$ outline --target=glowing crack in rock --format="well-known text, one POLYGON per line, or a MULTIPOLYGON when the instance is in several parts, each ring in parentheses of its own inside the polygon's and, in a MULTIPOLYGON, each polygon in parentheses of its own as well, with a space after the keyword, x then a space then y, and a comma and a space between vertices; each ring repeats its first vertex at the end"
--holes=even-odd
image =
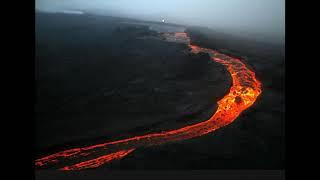
POLYGON ((246 109, 253 105, 253 104, 262 91, 261 88, 261 83, 255 78, 255 73, 248 68, 246 66, 240 59, 232 57, 222 54, 217 51, 190 44, 190 37, 184 32, 178 32, 173 35, 178 39, 184 39, 184 43, 187 43, 190 48, 192 53, 197 53, 201 52, 208 53, 213 61, 215 61, 225 66, 232 77, 232 85, 228 93, 222 99, 217 102, 218 106, 216 111, 208 120, 198 123, 173 130, 166 131, 159 133, 153 133, 121 140, 108 142, 91 146, 79 148, 75 148, 63 151, 47 156, 35 160, 36 168, 45 168, 60 167, 59 170, 80 170, 90 168, 95 168, 112 161, 113 160, 119 160, 132 152, 139 147, 144 147, 193 138, 207 134, 231 123, 246 109), (66 166, 65 164, 71 164, 66 166))
POLYGON ((134 150, 135 149, 131 149, 129 150, 124 150, 113 153, 107 155, 101 156, 95 159, 90 160, 78 163, 70 166, 66 166, 60 169, 61 170, 79 170, 83 169, 99 167, 99 166, 109 162, 110 161, 117 159, 120 159, 128 154, 134 150))

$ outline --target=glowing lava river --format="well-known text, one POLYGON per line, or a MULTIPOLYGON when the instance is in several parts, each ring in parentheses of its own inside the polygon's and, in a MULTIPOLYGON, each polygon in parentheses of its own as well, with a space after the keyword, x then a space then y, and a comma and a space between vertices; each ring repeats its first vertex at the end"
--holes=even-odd
POLYGON ((137 148, 163 144, 164 143, 178 141, 193 138, 207 134, 216 130, 233 122, 243 111, 252 106, 262 91, 261 88, 261 83, 255 78, 255 73, 248 68, 240 59, 232 57, 222 54, 217 51, 190 44, 190 39, 186 33, 182 32, 178 32, 173 35, 174 38, 185 40, 184 42, 191 48, 191 53, 197 53, 201 52, 208 53, 213 61, 220 63, 226 67, 232 78, 232 85, 229 91, 222 99, 217 102, 218 106, 216 111, 208 120, 198 123, 173 130, 166 131, 159 133, 153 133, 121 140, 113 141, 85 147, 74 148, 43 157, 35 160, 36 169, 45 169, 74 170, 80 170, 90 168, 95 168, 102 165, 122 158, 132 152, 137 148))

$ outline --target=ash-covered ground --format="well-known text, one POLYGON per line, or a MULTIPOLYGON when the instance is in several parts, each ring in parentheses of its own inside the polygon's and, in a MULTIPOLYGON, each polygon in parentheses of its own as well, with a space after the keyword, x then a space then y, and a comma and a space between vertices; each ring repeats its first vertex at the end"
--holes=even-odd
MULTIPOLYGON (((208 119, 216 111, 216 102, 226 94, 231 84, 231 77, 223 66, 212 61, 207 54, 191 54, 185 44, 164 41, 163 37, 146 23, 138 23, 129 19, 81 14, 83 15, 36 13, 36 20, 36 125, 36 153, 38 157, 65 149, 149 133, 178 128, 208 119)), ((208 135, 184 141, 151 147, 138 149, 121 160, 102 167, 108 169, 283 169, 284 162, 284 55, 280 46, 259 43, 231 38, 200 27, 189 27, 187 30, 193 43, 239 57, 245 58, 245 62, 256 72, 258 79, 262 81, 263 91, 256 104, 243 113, 231 124, 208 135)))

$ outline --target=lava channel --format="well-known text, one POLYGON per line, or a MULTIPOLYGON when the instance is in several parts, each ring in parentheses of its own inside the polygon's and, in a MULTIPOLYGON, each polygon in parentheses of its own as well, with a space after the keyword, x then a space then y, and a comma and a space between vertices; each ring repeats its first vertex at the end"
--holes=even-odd
POLYGON ((217 51, 190 44, 190 37, 184 32, 178 32, 174 34, 177 39, 183 39, 186 44, 190 47, 192 53, 197 53, 201 52, 208 53, 213 61, 215 61, 225 66, 232 77, 232 85, 228 93, 222 99, 218 101, 218 107, 216 111, 208 120, 198 123, 173 130, 161 132, 162 133, 153 133, 121 140, 115 141, 89 146, 61 151, 35 160, 35 165, 37 169, 55 168, 61 170, 79 170, 98 167, 111 161, 121 159, 139 147, 145 147, 154 145, 158 145, 169 142, 184 140, 204 135, 214 131, 233 122, 240 114, 242 112, 254 104, 257 98, 261 93, 261 83, 255 78, 255 73, 248 68, 240 59, 228 56, 217 51))

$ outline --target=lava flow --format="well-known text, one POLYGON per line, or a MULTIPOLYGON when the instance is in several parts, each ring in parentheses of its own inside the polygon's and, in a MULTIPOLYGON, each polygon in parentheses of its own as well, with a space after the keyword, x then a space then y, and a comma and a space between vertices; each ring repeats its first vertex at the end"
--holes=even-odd
POLYGON ((94 168, 110 162, 113 160, 120 159, 133 151, 139 147, 144 147, 154 145, 159 145, 164 143, 188 139, 204 135, 229 124, 237 118, 241 112, 253 105, 257 98, 261 92, 261 84, 256 78, 254 72, 247 68, 245 64, 239 59, 222 54, 214 50, 199 47, 190 43, 190 39, 186 33, 182 32, 179 32, 174 35, 176 39, 183 39, 191 49, 192 53, 204 52, 209 54, 211 59, 225 66, 232 77, 232 85, 227 95, 217 102, 218 106, 217 110, 208 120, 195 124, 183 127, 179 129, 167 131, 159 133, 153 133, 121 140, 115 141, 79 148, 75 148, 59 152, 36 160, 35 164, 37 168, 57 168, 61 170, 80 170, 90 168, 94 168))

